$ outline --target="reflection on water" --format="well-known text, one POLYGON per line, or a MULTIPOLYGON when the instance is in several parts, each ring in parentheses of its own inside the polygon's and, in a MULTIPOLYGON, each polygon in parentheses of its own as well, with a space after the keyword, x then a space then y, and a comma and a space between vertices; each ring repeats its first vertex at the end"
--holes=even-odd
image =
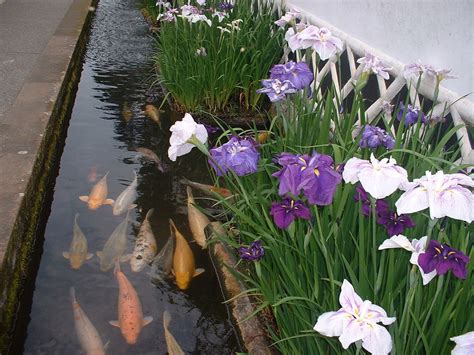
POLYGON ((203 158, 197 151, 175 164, 165 173, 160 172, 152 162, 137 158, 136 148, 143 147, 153 150, 161 160, 166 158, 167 130, 170 124, 163 115, 164 132, 143 113, 146 101, 157 95, 150 93, 152 67, 148 62, 152 49, 152 41, 134 3, 126 0, 102 0, 99 4, 93 26, 55 189, 51 213, 46 227, 44 249, 36 282, 28 332, 24 347, 24 354, 81 354, 80 346, 75 334, 72 308, 69 295, 70 286, 75 286, 77 300, 98 331, 104 343, 109 342, 107 354, 166 354, 162 316, 165 309, 173 316, 169 329, 187 354, 230 354, 239 350, 236 337, 220 292, 215 274, 206 252, 202 251, 195 243, 190 243, 196 258, 196 267, 206 269, 205 273, 193 279, 190 288, 182 293, 174 283, 163 284, 158 287, 149 282, 148 267, 139 273, 132 273, 129 263, 122 263, 122 270, 137 290, 145 316, 152 316, 154 320, 142 330, 137 344, 128 346, 118 330, 107 322, 117 319, 118 286, 112 270, 101 273, 97 256, 85 262, 79 270, 70 269, 69 261, 62 256, 62 251, 68 251, 72 237, 74 217, 79 212, 78 222, 87 239, 90 254, 102 250, 107 239, 125 215, 113 216, 111 206, 103 206, 93 212, 77 197, 89 194, 91 187, 108 171, 108 197, 114 199, 134 180, 134 169, 138 173, 137 208, 130 212, 131 225, 128 229, 127 253, 131 253, 139 227, 149 209, 156 209, 150 220, 160 250, 169 236, 168 218, 173 218, 181 231, 190 236, 186 215, 182 215, 185 190, 178 182, 182 176, 199 181, 205 181, 207 173, 203 158), (127 124, 123 117, 125 101, 133 117, 127 124))

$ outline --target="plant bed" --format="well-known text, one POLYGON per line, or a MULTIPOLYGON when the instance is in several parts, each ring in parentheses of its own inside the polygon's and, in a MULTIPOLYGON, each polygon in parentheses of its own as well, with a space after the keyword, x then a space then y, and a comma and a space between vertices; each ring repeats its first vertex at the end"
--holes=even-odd
POLYGON ((236 129, 229 124, 211 149, 202 128, 188 113, 172 127, 170 159, 186 154, 195 146, 207 157, 215 184, 227 186, 232 198, 215 196, 227 219, 224 224, 240 230, 238 236, 220 235, 218 239, 239 250, 240 259, 254 271, 248 273, 236 268, 235 273, 249 288, 240 295, 258 294, 258 310, 271 309, 278 331, 266 327, 275 347, 284 354, 349 353, 447 353, 463 340, 468 341, 474 326, 474 319, 464 311, 474 306, 472 261, 474 250, 472 221, 474 217, 473 177, 465 173, 473 167, 462 163, 462 140, 470 137, 458 134, 466 129, 459 120, 442 122, 452 107, 431 104, 418 98, 422 81, 434 80, 432 102, 436 104, 441 82, 447 72, 416 63, 405 68, 404 76, 397 76, 387 90, 388 101, 376 100, 372 105, 365 95, 371 82, 383 88, 393 72, 383 61, 369 53, 358 60, 360 67, 350 62, 350 77, 343 87, 338 80, 343 74, 339 57, 345 45, 328 30, 303 23, 298 13, 289 12, 277 23, 284 29, 292 59, 271 69, 269 79, 263 80, 259 93, 266 93, 275 106, 268 127, 268 141, 256 143, 254 130, 236 129), (329 85, 323 80, 329 71, 332 79, 329 85))

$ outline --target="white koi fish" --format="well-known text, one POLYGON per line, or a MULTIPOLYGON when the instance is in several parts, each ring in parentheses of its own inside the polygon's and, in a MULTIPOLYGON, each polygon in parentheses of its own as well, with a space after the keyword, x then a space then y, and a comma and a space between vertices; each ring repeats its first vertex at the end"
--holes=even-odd
POLYGON ((186 354, 184 352, 168 328, 171 320, 171 318, 170 314, 166 309, 163 313, 163 325, 165 333, 165 338, 167 346, 167 350, 169 355, 182 355, 186 354))
POLYGON ((195 205, 195 201, 192 192, 191 187, 187 185, 187 195, 188 219, 191 231, 193 236, 195 240, 203 249, 207 248, 207 243, 206 239, 205 230, 206 226, 210 224, 210 221, 207 216, 198 209, 195 205))
POLYGON ((87 355, 105 355, 105 348, 98 332, 87 316, 82 309, 76 299, 75 295, 75 291, 74 287, 70 287, 70 294, 74 316, 74 322, 77 336, 81 347, 87 355))
POLYGON ((146 265, 151 263, 157 252, 157 248, 156 239, 153 233, 149 220, 150 216, 152 215, 154 210, 150 209, 147 214, 141 226, 136 240, 135 245, 130 262, 131 267, 132 271, 137 272, 141 271, 146 265))
POLYGON ((62 254, 65 258, 70 260, 71 268, 75 269, 79 269, 85 261, 91 259, 93 256, 93 254, 87 252, 87 240, 84 234, 77 223, 78 213, 76 213, 74 221, 73 232, 73 238, 70 247, 69 252, 63 252, 62 254))
POLYGON ((138 177, 136 172, 134 170, 135 177, 132 183, 118 196, 113 205, 113 215, 119 215, 127 211, 127 210, 135 208, 137 205, 133 203, 137 197, 137 193, 136 189, 138 185, 138 177))
POLYGON ((120 328, 122 335, 128 344, 135 344, 143 327, 150 323, 153 319, 151 316, 143 317, 141 304, 136 291, 123 272, 121 272, 119 262, 116 260, 115 269, 115 274, 119 285, 118 304, 118 320, 108 322, 113 326, 120 328))
POLYGON ((129 211, 126 217, 115 229, 105 244, 103 250, 96 253, 100 260, 100 266, 101 270, 105 272, 112 268, 116 260, 125 261, 129 260, 129 256, 123 257, 127 244, 127 231, 129 219, 129 211))

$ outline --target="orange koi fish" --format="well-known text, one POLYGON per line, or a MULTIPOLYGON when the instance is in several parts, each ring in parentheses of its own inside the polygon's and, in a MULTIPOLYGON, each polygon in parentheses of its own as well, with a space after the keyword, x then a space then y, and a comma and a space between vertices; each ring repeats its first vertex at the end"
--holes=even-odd
POLYGON ((108 190, 107 183, 107 179, 108 171, 104 176, 98 183, 94 185, 89 195, 90 196, 79 196, 79 199, 84 202, 87 202, 89 209, 93 210, 97 209, 103 205, 113 205, 114 200, 110 199, 107 199, 108 190))
POLYGON ((151 316, 143 317, 141 304, 136 291, 125 275, 121 272, 119 262, 117 259, 115 269, 115 274, 119 285, 118 306, 118 320, 108 322, 113 326, 120 328, 122 335, 128 344, 135 344, 143 327, 150 323, 153 319, 151 316))

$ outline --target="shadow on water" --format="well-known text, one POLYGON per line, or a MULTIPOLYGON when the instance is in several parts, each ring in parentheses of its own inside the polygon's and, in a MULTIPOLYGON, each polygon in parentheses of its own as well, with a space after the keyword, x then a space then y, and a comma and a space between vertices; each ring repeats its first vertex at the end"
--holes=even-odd
POLYGON ((72 270, 61 252, 69 250, 75 213, 79 213, 78 222, 88 241, 89 252, 94 253, 102 249, 106 240, 125 215, 113 216, 110 206, 103 206, 95 211, 88 210, 86 205, 77 198, 81 195, 87 195, 96 180, 108 172, 109 198, 115 199, 133 179, 135 170, 138 174, 138 207, 130 213, 131 225, 128 230, 127 254, 132 251, 139 225, 150 208, 156 209, 151 222, 160 249, 169 236, 168 218, 173 218, 181 231, 187 236, 191 236, 183 206, 185 189, 178 184, 181 175, 201 182, 206 179, 207 169, 202 156, 197 151, 184 158, 167 173, 160 173, 154 165, 136 157, 136 147, 144 147, 154 150, 162 159, 166 157, 169 121, 163 113, 163 130, 155 123, 144 116, 143 109, 147 100, 156 99, 156 93, 150 93, 152 67, 149 61, 153 47, 145 25, 134 2, 125 0, 101 0, 96 10, 79 85, 54 193, 50 216, 45 229, 43 251, 35 285, 27 334, 24 344, 24 354, 80 354, 81 350, 75 333, 69 288, 74 285, 79 303, 99 332, 104 343, 109 341, 108 354, 167 354, 161 315, 166 308, 172 315, 170 330, 187 354, 230 354, 240 350, 233 326, 223 302, 217 279, 207 254, 194 243, 190 243, 196 258, 196 266, 207 269, 205 273, 194 279, 189 289, 183 292, 172 283, 156 286, 151 284, 146 269, 139 273, 133 273, 128 263, 122 264, 122 270, 136 289, 142 304, 144 315, 151 315, 154 321, 143 329, 137 344, 128 346, 117 328, 111 326, 107 321, 117 319, 117 302, 118 286, 112 270, 102 273, 99 268, 99 259, 95 256, 78 270, 72 270), (122 118, 125 103, 132 110, 133 118, 128 124, 122 118))

